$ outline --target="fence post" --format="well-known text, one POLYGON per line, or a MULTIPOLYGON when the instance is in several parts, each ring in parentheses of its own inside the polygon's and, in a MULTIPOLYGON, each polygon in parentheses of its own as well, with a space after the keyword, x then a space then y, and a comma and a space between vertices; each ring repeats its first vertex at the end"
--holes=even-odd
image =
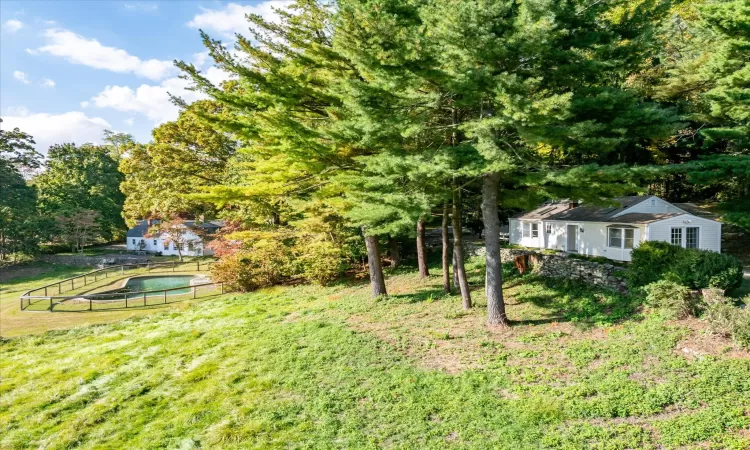
POLYGON ((174 273, 175 271, 176 264, 174 261, 172 265, 173 271, 174 273))
POLYGON ((89 298, 89 304, 90 302, 89 309, 91 311, 93 310, 92 306, 93 306, 92 300, 93 299, 89 298))
POLYGON ((54 310, 53 309, 53 301, 52 297, 49 298, 50 304, 50 311, 54 310))
POLYGON ((221 289, 221 294, 224 294, 224 283, 222 282, 220 283, 221 289))
POLYGON ((167 292, 168 291, 164 290, 163 301, 164 299, 164 304, 168 303, 167 302, 167 292))
POLYGON ((193 286, 192 289, 193 299, 197 298, 196 297, 196 286, 193 286))
POLYGON ((197 261, 197 271, 200 271, 200 261, 197 261))
POLYGON ((61 294, 61 283, 62 282, 58 283, 58 295, 61 294))
POLYGON ((126 292, 125 297, 125 307, 128 308, 128 295, 126 292))
POLYGON ((75 289, 74 288, 74 281, 75 280, 71 279, 71 290, 75 289))
POLYGON ((146 292, 144 292, 143 295, 143 305, 145 308, 146 304, 146 292))
POLYGON ((84 275, 84 286, 88 285, 87 284, 87 277, 85 273, 84 275))
POLYGON ((44 290, 45 293, 43 294, 46 296, 48 296, 47 287, 45 287, 44 290))

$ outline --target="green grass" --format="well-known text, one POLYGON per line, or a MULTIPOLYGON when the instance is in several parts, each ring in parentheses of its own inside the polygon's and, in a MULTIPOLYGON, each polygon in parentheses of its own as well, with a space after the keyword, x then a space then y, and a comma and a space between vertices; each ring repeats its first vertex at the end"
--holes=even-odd
POLYGON ((119 322, 4 340, 0 346, 0 448, 519 448, 604 449, 697 447, 742 449, 750 447, 750 357, 727 342, 703 335, 696 322, 672 322, 643 311, 633 299, 572 284, 508 275, 506 290, 509 315, 516 323, 510 330, 485 327, 486 308, 480 285, 482 268, 474 261, 469 267, 477 308, 464 313, 456 296, 442 295, 438 276, 423 282, 409 268, 395 271, 388 276, 389 298, 370 299, 368 285, 344 284, 328 288, 304 286, 271 289, 247 295, 229 295, 119 322))

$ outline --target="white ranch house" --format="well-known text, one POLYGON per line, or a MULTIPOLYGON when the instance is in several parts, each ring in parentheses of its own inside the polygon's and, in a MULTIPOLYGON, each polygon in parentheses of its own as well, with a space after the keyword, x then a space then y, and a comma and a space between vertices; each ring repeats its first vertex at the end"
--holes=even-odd
MULTIPOLYGON (((142 220, 139 224, 127 231, 127 249, 134 251, 143 251, 151 253, 160 253, 163 255, 178 255, 177 244, 169 240, 167 235, 160 233, 149 234, 149 230, 157 221, 142 220)), ((213 254, 213 251, 205 248, 204 238, 189 231, 186 235, 186 243, 181 250, 182 256, 208 256, 213 254)), ((201 227, 206 235, 210 235, 214 233, 224 225, 223 221, 216 221, 198 222, 190 220, 186 220, 184 225, 188 228, 201 227)))
POLYGON ((631 250, 646 241, 664 241, 687 248, 705 249, 717 252, 721 252, 721 223, 698 213, 694 205, 677 203, 673 204, 655 196, 614 197, 615 206, 580 205, 576 202, 566 200, 546 203, 534 210, 509 219, 510 243, 532 248, 551 249, 591 256, 599 256, 621 261, 631 261, 631 250))

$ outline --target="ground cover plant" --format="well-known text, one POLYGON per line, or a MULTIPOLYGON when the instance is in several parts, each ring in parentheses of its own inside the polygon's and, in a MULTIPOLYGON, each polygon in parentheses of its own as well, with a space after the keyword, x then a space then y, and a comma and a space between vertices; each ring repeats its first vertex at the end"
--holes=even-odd
POLYGON ((438 277, 421 280, 411 267, 393 270, 388 279, 389 297, 370 299, 369 287, 361 283, 272 288, 248 294, 233 294, 114 323, 3 340, 0 349, 0 446, 4 448, 97 448, 118 447, 141 448, 447 448, 746 448, 750 443, 750 355, 726 339, 704 333, 704 323, 696 319, 675 321, 643 310, 636 299, 584 286, 518 275, 505 265, 508 312, 513 328, 485 327, 486 301, 481 294, 482 262, 469 261, 467 268, 476 308, 462 311, 460 297, 444 295, 438 277))

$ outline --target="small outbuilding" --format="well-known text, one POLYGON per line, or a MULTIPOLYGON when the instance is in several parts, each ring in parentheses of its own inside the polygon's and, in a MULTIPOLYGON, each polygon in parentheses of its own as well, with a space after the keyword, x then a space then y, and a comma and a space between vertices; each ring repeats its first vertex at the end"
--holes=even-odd
POLYGON ((533 210, 510 219, 510 243, 532 248, 551 249, 591 256, 599 256, 620 261, 630 261, 632 249, 647 241, 663 241, 686 248, 693 248, 721 252, 721 223, 704 214, 697 215, 696 207, 690 204, 670 203, 656 196, 630 196, 612 199, 613 206, 587 205, 568 200, 548 202, 533 210))

